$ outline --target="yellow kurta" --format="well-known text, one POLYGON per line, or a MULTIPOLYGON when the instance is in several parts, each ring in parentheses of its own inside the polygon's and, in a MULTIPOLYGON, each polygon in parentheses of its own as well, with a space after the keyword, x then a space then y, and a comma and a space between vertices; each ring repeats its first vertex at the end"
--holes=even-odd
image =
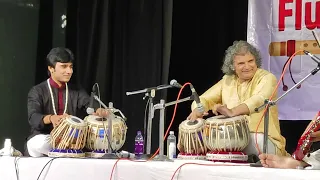
MULTIPOLYGON (((258 69, 255 74, 251 81, 240 83, 238 77, 234 75, 225 75, 218 83, 213 86, 200 96, 201 102, 206 110, 206 111, 211 110, 215 104, 224 104, 230 109, 235 107, 243 103, 247 105, 250 111, 250 115, 246 116, 248 120, 249 124, 248 124, 250 132, 252 133, 256 132, 257 127, 260 120, 264 112, 263 108, 260 112, 255 112, 254 109, 258 107, 264 103, 265 99, 270 98, 277 84, 277 80, 275 76, 269 72, 262 69, 258 69)), ((276 105, 270 108, 269 123, 269 139, 274 143, 277 148, 277 154, 282 155, 287 155, 285 148, 285 138, 281 134, 278 116, 278 110, 276 105)), ((257 132, 264 133, 264 119, 262 119, 257 132)), ((197 107, 194 101, 192 105, 192 110, 197 107)), ((273 100, 277 98, 275 93, 273 100)))

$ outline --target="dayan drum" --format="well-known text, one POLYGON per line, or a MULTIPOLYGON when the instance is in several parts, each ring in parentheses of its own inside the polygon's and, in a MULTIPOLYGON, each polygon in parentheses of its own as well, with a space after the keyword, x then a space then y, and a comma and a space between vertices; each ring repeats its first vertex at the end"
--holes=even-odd
POLYGON ((51 138, 51 145, 53 149, 49 152, 48 156, 53 157, 85 157, 85 153, 81 150, 84 148, 87 134, 87 126, 85 122, 81 119, 77 117, 73 116, 69 116, 65 118, 64 118, 60 124, 52 130, 50 134, 51 138))
POLYGON ((215 161, 220 162, 247 162, 248 158, 246 154, 242 152, 249 143, 250 137, 250 133, 247 120, 244 116, 240 116, 232 117, 228 118, 222 115, 209 118, 205 120, 204 135, 204 142, 209 151, 206 155, 207 160, 215 161))
POLYGON ((180 152, 178 155, 178 159, 205 159, 206 150, 207 150, 203 141, 203 134, 204 120, 202 119, 198 119, 194 121, 187 120, 183 121, 179 126, 178 144, 178 148, 180 152))
POLYGON ((113 151, 118 151, 124 144, 126 139, 127 127, 125 121, 119 116, 114 115, 112 116, 108 116, 111 118, 112 122, 112 135, 109 139, 108 136, 108 119, 93 115, 88 115, 85 119, 85 120, 88 125, 88 134, 86 143, 85 147, 89 152, 86 153, 87 156, 94 157, 100 157, 107 153, 108 148, 110 143, 109 144, 110 141, 112 145, 111 147, 113 151))

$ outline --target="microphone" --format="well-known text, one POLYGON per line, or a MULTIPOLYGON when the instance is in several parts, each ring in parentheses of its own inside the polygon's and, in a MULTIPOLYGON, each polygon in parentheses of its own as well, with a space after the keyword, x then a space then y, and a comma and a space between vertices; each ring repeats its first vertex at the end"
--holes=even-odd
POLYGON ((316 56, 305 50, 302 51, 305 53, 305 54, 310 56, 312 60, 314 60, 319 66, 320 64, 320 58, 316 56))
POLYGON ((177 88, 182 88, 182 85, 181 84, 176 81, 178 80, 173 79, 170 81, 170 85, 177 88))
POLYGON ((204 108, 202 104, 201 103, 199 96, 196 91, 192 84, 190 84, 190 88, 192 93, 192 95, 197 105, 197 108, 198 112, 203 113, 204 113, 204 108))
POLYGON ((120 153, 116 153, 119 158, 127 158, 131 159, 135 158, 135 154, 131 153, 127 151, 123 151, 123 149, 120 153))
POLYGON ((94 102, 95 98, 94 100, 95 92, 95 84, 92 89, 91 96, 90 95, 90 100, 88 108, 86 110, 87 114, 93 114, 95 111, 93 106, 94 102))

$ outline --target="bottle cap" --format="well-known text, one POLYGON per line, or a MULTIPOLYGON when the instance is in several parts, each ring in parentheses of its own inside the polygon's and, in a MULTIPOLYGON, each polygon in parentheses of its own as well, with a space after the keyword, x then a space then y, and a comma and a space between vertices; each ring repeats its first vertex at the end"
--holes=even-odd
POLYGON ((174 135, 174 131, 170 131, 170 135, 174 135))

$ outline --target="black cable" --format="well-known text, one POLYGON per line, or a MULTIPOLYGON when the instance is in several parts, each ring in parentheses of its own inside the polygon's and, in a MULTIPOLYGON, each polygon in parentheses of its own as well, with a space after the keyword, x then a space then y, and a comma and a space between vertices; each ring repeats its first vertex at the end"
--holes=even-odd
MULTIPOLYGON (((41 177, 41 175, 44 170, 48 164, 50 163, 50 165, 51 165, 54 159, 57 159, 58 157, 55 157, 49 160, 44 166, 40 172, 38 176, 37 180, 39 180, 40 177, 41 177), (51 163, 50 162, 51 162, 51 163)), ((50 168, 50 166, 49 167, 50 168)), ((48 169, 49 170, 49 169, 48 169)))
MULTIPOLYGON (((113 150, 112 145, 110 139, 108 135, 108 132, 107 131, 104 123, 104 119, 102 117, 102 121, 104 129, 104 133, 106 134, 107 140, 111 149, 112 153, 116 153, 114 149, 113 150)), ((95 83, 93 87, 94 90, 94 86, 96 86, 98 93, 98 98, 101 99, 100 92, 99 84, 97 83, 95 83)), ((100 139, 100 132, 98 132, 98 136, 100 139)), ((99 103, 100 108, 101 108, 101 104, 99 103)), ((109 127, 107 128, 111 128, 113 127, 109 127)), ((105 152, 106 154, 106 151, 105 152)))
POLYGON ((147 120, 147 116, 148 106, 150 102, 150 98, 148 98, 145 108, 144 115, 144 132, 143 139, 144 137, 144 142, 146 142, 146 132, 147 120))
MULTIPOLYGON (((104 129, 104 131, 106 134, 107 139, 112 152, 112 153, 116 153, 114 149, 112 148, 112 144, 109 142, 111 142, 109 137, 108 134, 108 133, 104 124, 104 121, 102 120, 103 125, 104 129)), ((98 136, 100 136, 100 132, 98 132, 98 136)), ((108 129, 110 128, 109 126, 108 129)))
MULTIPOLYGON (((291 68, 292 60, 289 65, 289 70, 290 76, 292 80, 294 83, 295 84, 297 84, 293 77, 291 68)), ((301 84, 297 86, 298 90, 301 86, 301 84)))
MULTIPOLYGON (((292 71, 291 66, 292 68, 291 64, 292 66, 292 61, 290 61, 289 66, 289 71, 290 77, 295 85, 296 84, 297 84, 293 77, 292 71)), ((287 85, 284 84, 284 75, 282 78, 283 90, 286 91, 287 91, 288 88, 287 85)), ((288 58, 285 64, 284 63, 282 70, 282 74, 284 71, 284 69, 288 62, 289 62, 290 58, 288 58)), ((301 86, 300 84, 297 88, 299 89, 301 86)))
MULTIPOLYGON (((285 91, 289 88, 284 84, 284 76, 282 76, 282 80, 281 78, 283 86, 283 90, 285 91)), ((289 57, 284 65, 283 66, 281 75, 284 71, 285 67, 289 61, 290 59, 289 57)), ((291 64, 290 62, 289 66, 291 64)))
POLYGON ((21 158, 16 156, 15 155, 14 162, 15 168, 17 180, 19 180, 19 173, 18 160, 21 158))

